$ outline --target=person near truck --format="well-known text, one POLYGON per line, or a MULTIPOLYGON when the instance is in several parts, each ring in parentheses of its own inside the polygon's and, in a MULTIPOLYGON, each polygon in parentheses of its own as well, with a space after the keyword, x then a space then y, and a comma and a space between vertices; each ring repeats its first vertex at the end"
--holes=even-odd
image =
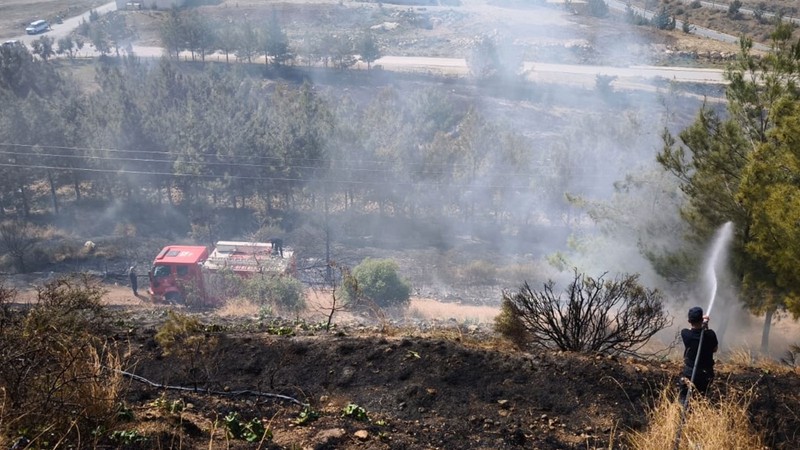
POLYGON ((275 254, 281 257, 283 257, 283 240, 280 238, 271 238, 270 242, 272 249, 273 254, 275 254))
POLYGON ((693 390, 705 395, 714 377, 714 362, 713 355, 718 349, 719 342, 714 331, 708 328, 709 316, 703 314, 702 308, 696 306, 688 310, 688 321, 692 328, 681 330, 681 337, 685 347, 684 354, 684 366, 681 374, 680 395, 681 404, 685 405, 689 387, 692 382, 692 376, 694 371, 693 390), (701 353, 698 359, 698 347, 701 353), (695 361, 698 365, 695 371, 695 361))
POLYGON ((136 265, 132 265, 128 270, 128 274, 132 291, 134 295, 138 297, 138 277, 136 271, 136 265))

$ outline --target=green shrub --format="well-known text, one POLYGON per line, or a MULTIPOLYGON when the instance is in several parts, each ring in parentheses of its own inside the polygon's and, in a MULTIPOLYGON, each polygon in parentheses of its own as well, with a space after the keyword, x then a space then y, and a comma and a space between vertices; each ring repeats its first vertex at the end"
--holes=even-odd
POLYGON ((161 346, 165 354, 168 354, 176 348, 183 348, 193 345, 196 340, 203 338, 203 326, 197 318, 187 315, 174 312, 169 310, 167 319, 158 330, 154 338, 157 343, 161 346))
POLYGON ((278 311, 296 314, 302 311, 306 308, 306 296, 303 284, 295 278, 288 276, 258 276, 246 280, 243 291, 245 296, 259 305, 271 307, 278 311))
POLYGON ((387 259, 377 259, 367 258, 352 270, 351 274, 343 283, 342 295, 346 303, 351 303, 361 298, 365 298, 370 300, 380 307, 407 306, 410 300, 410 285, 399 277, 396 263, 387 259))
POLYGON ((520 349, 525 349, 528 344, 529 336, 524 324, 521 319, 522 315, 521 312, 509 298, 504 298, 501 305, 501 310, 494 320, 494 330, 508 339, 520 349))

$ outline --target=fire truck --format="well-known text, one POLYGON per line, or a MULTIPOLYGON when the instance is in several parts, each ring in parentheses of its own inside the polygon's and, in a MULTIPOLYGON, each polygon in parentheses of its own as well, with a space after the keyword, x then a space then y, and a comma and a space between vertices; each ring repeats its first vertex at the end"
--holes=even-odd
POLYGON ((225 273, 234 274, 241 277, 250 277, 258 275, 293 275, 296 269, 294 251, 289 248, 284 248, 281 240, 275 239, 268 243, 228 241, 219 241, 210 252, 206 246, 172 245, 164 247, 156 257, 148 274, 150 283, 148 292, 152 301, 203 306, 211 306, 225 301, 213 288, 215 278, 225 273))

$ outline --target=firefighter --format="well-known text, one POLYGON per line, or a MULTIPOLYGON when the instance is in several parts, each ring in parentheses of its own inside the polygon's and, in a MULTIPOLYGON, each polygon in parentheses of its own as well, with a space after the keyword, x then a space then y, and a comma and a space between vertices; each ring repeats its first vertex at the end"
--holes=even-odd
POLYGON ((278 255, 283 258, 283 240, 279 238, 273 238, 269 240, 273 250, 273 253, 278 255))
POLYGON ((134 295, 138 297, 138 278, 135 269, 136 269, 136 265, 134 264, 129 268, 128 273, 132 291, 134 295))

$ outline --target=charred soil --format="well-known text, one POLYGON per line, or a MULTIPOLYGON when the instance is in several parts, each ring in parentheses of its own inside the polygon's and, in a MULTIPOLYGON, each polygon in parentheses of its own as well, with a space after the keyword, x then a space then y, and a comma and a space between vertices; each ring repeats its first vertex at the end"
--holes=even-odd
MULTIPOLYGON (((168 313, 165 306, 118 307, 117 330, 111 337, 126 353, 123 369, 144 379, 126 379, 125 404, 131 411, 130 421, 118 423, 118 432, 133 432, 142 439, 123 448, 255 448, 255 444, 226 437, 225 417, 263 423, 273 433, 259 448, 355 448, 388 449, 412 448, 475 449, 526 448, 553 449, 576 448, 626 448, 626 432, 643 429, 648 423, 647 412, 664 389, 672 389, 680 368, 673 362, 555 352, 523 353, 501 340, 486 325, 441 324, 420 329, 385 324, 356 325, 325 331, 321 326, 266 317, 224 318, 212 312, 196 313, 204 328, 192 345, 165 347, 157 335, 168 313)), ((798 448, 796 433, 800 420, 793 412, 800 408, 800 380, 795 372, 722 365, 712 398, 731 395, 751 397, 749 409, 754 430, 763 434, 770 448, 798 448)))

